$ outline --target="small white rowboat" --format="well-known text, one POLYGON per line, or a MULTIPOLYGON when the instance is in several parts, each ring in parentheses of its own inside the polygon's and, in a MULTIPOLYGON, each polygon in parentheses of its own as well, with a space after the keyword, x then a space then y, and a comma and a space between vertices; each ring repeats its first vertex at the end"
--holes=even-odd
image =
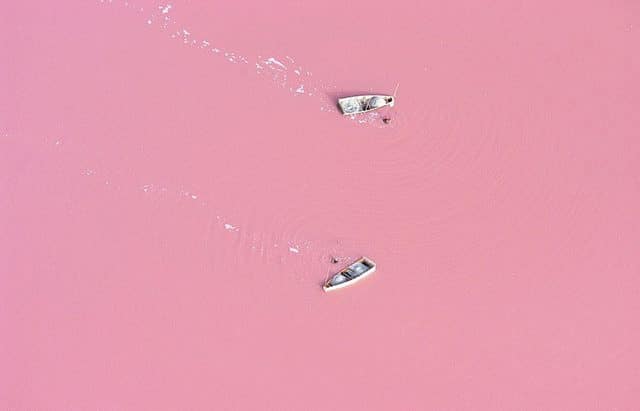
POLYGON ((349 286, 354 284, 375 272, 376 268, 376 264, 371 260, 365 257, 361 258, 335 275, 326 282, 323 287, 325 292, 331 291, 349 286))
POLYGON ((378 109, 385 106, 393 107, 395 102, 395 97, 386 95, 363 95, 359 96, 355 96, 342 98, 338 99, 338 104, 344 115, 350 115, 362 113, 378 109))

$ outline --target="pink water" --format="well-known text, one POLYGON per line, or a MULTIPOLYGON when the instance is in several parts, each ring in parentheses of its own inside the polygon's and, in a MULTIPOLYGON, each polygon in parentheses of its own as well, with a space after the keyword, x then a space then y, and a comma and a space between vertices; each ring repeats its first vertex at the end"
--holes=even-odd
POLYGON ((640 115, 640 8, 635 2, 386 1, 233 1, 61 1, 4 2, 0 17, 0 409, 212 409, 311 410, 506 409, 640 409, 640 115), (398 82, 397 106, 377 114, 344 119, 335 108, 335 97, 362 92, 392 93, 398 82), (378 262, 378 272, 355 287, 325 295, 320 285, 328 275, 363 254, 378 262))

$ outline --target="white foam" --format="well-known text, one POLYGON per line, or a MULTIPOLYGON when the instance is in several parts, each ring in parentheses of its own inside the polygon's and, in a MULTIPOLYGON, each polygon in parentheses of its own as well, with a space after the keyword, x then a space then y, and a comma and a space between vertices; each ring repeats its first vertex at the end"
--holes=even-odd
POLYGON ((268 64, 274 64, 286 70, 287 68, 284 64, 273 57, 269 57, 265 62, 268 64))

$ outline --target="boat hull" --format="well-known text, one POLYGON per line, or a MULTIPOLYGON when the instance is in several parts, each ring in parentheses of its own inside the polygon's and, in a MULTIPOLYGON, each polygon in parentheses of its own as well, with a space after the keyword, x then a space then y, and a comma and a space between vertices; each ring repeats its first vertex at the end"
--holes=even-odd
POLYGON ((386 106, 393 107, 395 100, 393 96, 381 95, 363 95, 359 96, 355 96, 342 98, 338 99, 338 104, 341 110, 344 115, 352 115, 372 111, 386 106))
POLYGON ((325 292, 333 291, 351 286, 361 281, 372 274, 376 271, 376 264, 371 260, 365 257, 363 257, 358 260, 339 272, 335 274, 324 284, 323 288, 325 292), (360 267, 366 267, 364 270, 360 267), (346 278, 343 280, 340 278, 346 278))

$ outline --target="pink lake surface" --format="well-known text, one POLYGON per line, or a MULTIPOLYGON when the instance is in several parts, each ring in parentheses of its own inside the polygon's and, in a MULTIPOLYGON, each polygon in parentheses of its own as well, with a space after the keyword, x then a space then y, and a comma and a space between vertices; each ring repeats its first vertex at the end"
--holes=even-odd
POLYGON ((467 409, 638 410, 640 406, 640 3, 632 1, 337 1, 70 1, 4 1, 0 21, 0 409, 146 409, 391 410, 467 409), (399 83, 396 107, 353 119, 343 117, 334 106, 338 96, 367 92, 391 93, 399 83), (325 295, 320 287, 326 277, 362 254, 378 262, 378 272, 354 287, 325 295))

